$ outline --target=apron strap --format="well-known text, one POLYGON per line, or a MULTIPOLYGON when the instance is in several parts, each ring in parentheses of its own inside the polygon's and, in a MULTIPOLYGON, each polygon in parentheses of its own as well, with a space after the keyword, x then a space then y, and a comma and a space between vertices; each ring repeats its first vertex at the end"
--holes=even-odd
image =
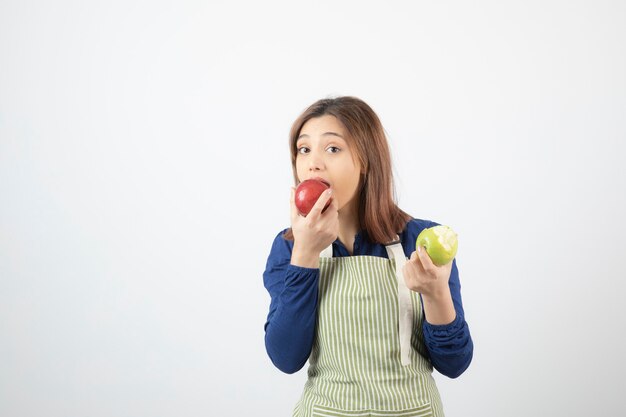
POLYGON ((390 243, 385 246, 388 254, 389 258, 395 260, 396 268, 396 274, 398 286, 399 333, 401 361, 403 366, 408 366, 411 362, 410 358, 411 344, 411 340, 413 325, 413 308, 411 298, 411 291, 406 285, 403 275, 403 268, 406 263, 406 258, 403 249, 399 240, 390 243))

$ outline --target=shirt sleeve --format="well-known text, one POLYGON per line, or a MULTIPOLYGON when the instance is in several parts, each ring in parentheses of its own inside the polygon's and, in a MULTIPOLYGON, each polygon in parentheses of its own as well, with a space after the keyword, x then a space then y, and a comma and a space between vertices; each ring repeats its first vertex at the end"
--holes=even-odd
MULTIPOLYGON (((461 375, 469 366, 473 357, 473 343, 468 324, 465 318, 461 294, 461 287, 456 260, 454 258, 449 283, 450 290, 457 317, 452 322, 444 325, 433 325, 423 320, 423 331, 425 342, 433 367, 442 374, 451 378, 455 378, 461 375)), ((416 220, 410 221, 405 240, 405 249, 409 257, 415 249, 415 240, 423 228, 438 225, 436 222, 416 220)))
POLYGON ((462 304, 458 271, 456 264, 456 260, 454 260, 449 284, 456 313, 456 316, 452 323, 441 325, 433 325, 424 320, 423 325, 423 331, 426 345, 434 368, 442 374, 451 378, 455 378, 461 375, 470 365, 473 355, 473 342, 470 334, 469 327, 465 319, 462 304))
POLYGON ((265 325, 265 344, 268 355, 275 366, 283 372, 291 374, 301 369, 307 361, 311 351, 314 338, 317 312, 319 269, 315 268, 307 268, 290 265, 293 243, 282 238, 284 231, 276 236, 271 249, 263 276, 264 285, 269 293, 271 299, 269 311, 265 325))

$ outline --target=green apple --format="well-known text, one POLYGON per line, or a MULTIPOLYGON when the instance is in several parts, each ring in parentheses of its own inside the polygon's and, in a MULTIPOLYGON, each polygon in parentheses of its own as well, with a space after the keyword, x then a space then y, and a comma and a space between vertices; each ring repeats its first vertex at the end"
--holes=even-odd
POLYGON ((457 234, 449 227, 444 225, 439 225, 425 229, 418 235, 416 242, 416 246, 422 246, 426 248, 426 251, 435 265, 440 266, 447 264, 455 258, 458 246, 457 234))

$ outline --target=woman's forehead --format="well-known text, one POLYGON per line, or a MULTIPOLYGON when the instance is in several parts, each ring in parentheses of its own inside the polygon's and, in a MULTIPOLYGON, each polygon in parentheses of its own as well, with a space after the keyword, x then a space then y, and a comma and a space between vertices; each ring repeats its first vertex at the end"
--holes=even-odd
POLYGON ((322 116, 312 118, 305 122, 300 131, 299 138, 306 136, 326 134, 331 134, 345 139, 346 135, 346 130, 344 125, 333 115, 324 115, 322 116))

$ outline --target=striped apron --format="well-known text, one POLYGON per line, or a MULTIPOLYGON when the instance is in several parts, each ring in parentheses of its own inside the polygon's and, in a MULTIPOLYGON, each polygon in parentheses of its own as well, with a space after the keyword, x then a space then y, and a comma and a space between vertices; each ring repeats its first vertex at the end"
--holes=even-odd
POLYGON ((432 373, 432 365, 426 356, 422 330, 423 314, 419 294, 407 289, 402 276, 402 267, 407 261, 399 242, 387 246, 389 258, 369 256, 332 257, 332 245, 321 254, 316 336, 309 359, 308 378, 301 397, 294 409, 294 417, 376 416, 429 417, 444 417, 439 394, 432 373))

